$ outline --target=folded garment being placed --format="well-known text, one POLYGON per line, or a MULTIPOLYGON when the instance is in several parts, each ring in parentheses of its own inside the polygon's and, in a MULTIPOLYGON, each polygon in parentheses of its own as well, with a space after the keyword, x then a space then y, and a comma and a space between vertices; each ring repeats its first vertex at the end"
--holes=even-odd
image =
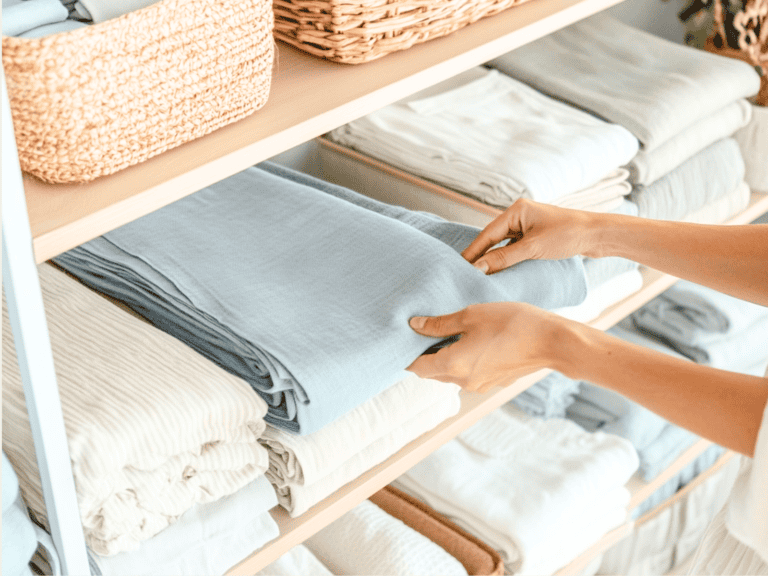
POLYGON ((268 480, 261 476, 233 494, 205 504, 197 504, 180 516, 176 522, 142 543, 138 549, 130 552, 124 552, 111 556, 89 555, 93 575, 112 576, 180 576, 217 575, 224 574, 237 563, 279 535, 279 527, 267 511, 277 504, 275 492, 268 480))
POLYGON ((244 378, 269 402, 268 422, 304 435, 318 430, 408 375, 404 368, 439 340, 418 335, 407 325, 410 316, 447 314, 478 302, 523 301, 548 309, 581 303, 587 292, 581 259, 525 262, 488 277, 468 263, 459 253, 479 234, 479 229, 375 201, 347 189, 268 163, 244 171, 119 228, 56 258, 56 262, 95 288, 121 300, 158 327, 167 331, 230 371, 244 378))
POLYGON ((458 386, 420 378, 412 375, 377 395, 319 431, 305 436, 297 436, 273 427, 267 427, 261 441, 269 449, 270 465, 267 475, 276 488, 280 503, 293 517, 298 516, 342 486, 393 454, 409 442, 458 412, 460 405, 458 386))
POLYGON ((442 548, 400 520, 391 516, 369 500, 365 501, 308 539, 304 544, 337 576, 366 574, 371 575, 466 576, 467 572, 461 563, 442 548))
POLYGON ((638 205, 639 210, 638 215, 645 218, 664 220, 681 220, 706 205, 729 194, 738 188, 744 180, 744 162, 738 145, 733 139, 729 138, 717 142, 692 157, 670 173, 648 186, 635 186, 630 196, 630 200, 638 205))
POLYGON ((699 363, 734 371, 741 371, 750 366, 759 358, 768 357, 764 344, 768 335, 768 308, 732 297, 712 289, 686 281, 681 281, 631 315, 635 326, 641 331, 661 340, 681 354, 699 363))
POLYGON ((333 576, 326 566, 305 546, 300 544, 292 548, 285 554, 269 565, 258 572, 255 576, 333 576))
POLYGON ((675 43, 627 25, 603 12, 513 50, 487 64, 545 93, 628 129, 640 142, 645 151, 653 150, 694 124, 736 101, 757 94, 761 80, 752 66, 744 62, 675 43))
POLYGON ((418 498, 500 552, 511 574, 549 574, 566 564, 596 541, 606 532, 624 521, 629 494, 624 485, 638 467, 637 453, 628 441, 602 432, 587 433, 572 422, 557 418, 545 420, 527 416, 513 407, 506 405, 438 449, 398 479, 395 486, 418 498))
POLYGON ((715 112, 710 116, 700 119, 652 151, 641 150, 628 165, 630 175, 628 179, 631 183, 649 185, 673 170, 685 161, 717 141, 734 135, 736 131, 745 126, 751 118, 752 106, 747 100, 740 99, 715 112))
POLYGON ((25 0, 25 1, 10 5, 4 5, 2 11, 2 35, 7 36, 18 36, 27 31, 46 25, 65 21, 68 16, 68 11, 59 0, 25 0))
POLYGON ((506 207, 522 196, 546 203, 564 202, 574 208, 585 208, 619 199, 628 193, 627 171, 616 171, 631 159, 638 150, 638 141, 623 128, 603 121, 543 95, 525 85, 497 72, 480 68, 471 70, 444 84, 445 91, 436 93, 435 88, 379 110, 328 133, 330 139, 402 169, 498 207, 506 207))
MULTIPOLYGON (((196 503, 211 502, 234 492, 263 474, 268 466, 268 453, 257 441, 265 426, 266 403, 243 381, 225 372, 180 342, 104 299, 50 265, 41 265, 39 272, 82 524, 89 549, 98 554, 108 555, 137 548, 141 542, 160 532, 196 503)), ((33 443, 9 320, 4 306, 3 327, 3 447, 18 473, 24 498, 40 522, 47 523, 33 443)))
POLYGON ((156 3, 160 0, 122 0, 118 2, 107 0, 78 0, 74 5, 75 13, 82 19, 98 23, 141 9, 156 3))

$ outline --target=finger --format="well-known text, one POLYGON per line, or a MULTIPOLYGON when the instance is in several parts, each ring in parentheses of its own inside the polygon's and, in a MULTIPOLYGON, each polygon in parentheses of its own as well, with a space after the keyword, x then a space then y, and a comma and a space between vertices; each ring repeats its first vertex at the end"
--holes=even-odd
POLYGON ((437 337, 446 337, 461 333, 464 329, 463 318, 463 310, 452 314, 432 317, 419 316, 411 318, 409 322, 412 329, 418 333, 426 336, 437 337))
POLYGON ((491 274, 510 267, 531 257, 531 242, 524 239, 519 241, 487 252, 479 259, 473 265, 487 274, 491 274))
POLYGON ((473 263, 491 248, 512 234, 515 237, 519 237, 522 233, 515 224, 517 219, 511 208, 497 217, 481 231, 478 235, 462 253, 462 256, 471 263, 473 263))

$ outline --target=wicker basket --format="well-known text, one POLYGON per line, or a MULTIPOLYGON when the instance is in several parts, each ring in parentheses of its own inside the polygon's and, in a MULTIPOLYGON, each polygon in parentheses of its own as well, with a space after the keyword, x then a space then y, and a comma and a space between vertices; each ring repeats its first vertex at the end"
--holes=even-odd
POLYGON ((527 0, 274 0, 276 37, 305 51, 340 63, 357 64, 373 60, 395 51, 405 49, 422 42, 449 34, 484 17, 498 13, 514 5, 521 4, 527 0))
POLYGON ((265 104, 269 93, 274 54, 272 3, 260 0, 164 0, 151 6, 99 24, 38 39, 2 37, 2 55, 22 170, 51 183, 84 182, 126 168, 251 114, 265 104))

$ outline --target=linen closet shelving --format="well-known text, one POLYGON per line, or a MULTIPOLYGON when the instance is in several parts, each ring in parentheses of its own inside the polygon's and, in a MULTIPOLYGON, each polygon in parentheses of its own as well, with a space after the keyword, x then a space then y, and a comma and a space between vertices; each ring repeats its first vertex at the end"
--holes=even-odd
MULTIPOLYGON (((87 573, 83 544, 50 355, 50 350, 35 266, 65 251, 352 120, 618 3, 621 0, 536 0, 473 24, 455 33, 366 64, 349 66, 318 59, 279 43, 270 99, 264 108, 249 117, 128 169, 83 185, 50 185, 19 174, 3 79, 3 278, 20 361, 53 535, 67 574, 87 573), (25 364, 34 372, 29 376, 25 364)), ((463 394, 460 413, 408 445, 295 520, 277 507, 272 513, 281 527, 281 535, 245 560, 234 559, 230 574, 253 574, 399 476, 431 452, 548 373, 542 370, 484 395, 463 394)), ((609 327, 674 283, 676 278, 645 269, 643 289, 607 311, 591 324, 603 330, 609 327)), ((683 454, 666 472, 650 485, 634 480, 630 483, 635 506, 709 446, 703 439, 683 454)), ((631 522, 610 533, 559 573, 576 573, 594 556, 632 531, 631 522)), ((748 209, 731 221, 745 224, 768 210, 768 196, 755 194, 748 209)))

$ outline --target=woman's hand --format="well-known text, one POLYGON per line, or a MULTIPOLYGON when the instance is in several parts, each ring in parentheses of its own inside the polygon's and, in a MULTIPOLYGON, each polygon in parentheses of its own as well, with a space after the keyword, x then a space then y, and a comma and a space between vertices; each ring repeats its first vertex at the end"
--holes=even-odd
POLYGON ((565 319, 531 305, 520 303, 491 303, 473 305, 453 314, 436 317, 413 317, 410 322, 411 327, 422 335, 441 338, 461 334, 461 338, 455 343, 439 350, 434 354, 420 356, 407 368, 421 377, 456 383, 466 390, 483 392, 497 385, 506 385, 522 376, 552 365, 553 361, 549 356, 556 348, 557 334, 565 319))
POLYGON ((590 212, 562 208, 525 199, 519 199, 502 214, 492 221, 462 253, 464 258, 481 270, 489 274, 496 272, 528 259, 557 259, 568 258, 578 254, 595 256, 597 243, 595 236, 599 228, 596 221, 599 216, 590 212), (490 249, 504 239, 510 239, 510 243, 500 248, 490 249))

